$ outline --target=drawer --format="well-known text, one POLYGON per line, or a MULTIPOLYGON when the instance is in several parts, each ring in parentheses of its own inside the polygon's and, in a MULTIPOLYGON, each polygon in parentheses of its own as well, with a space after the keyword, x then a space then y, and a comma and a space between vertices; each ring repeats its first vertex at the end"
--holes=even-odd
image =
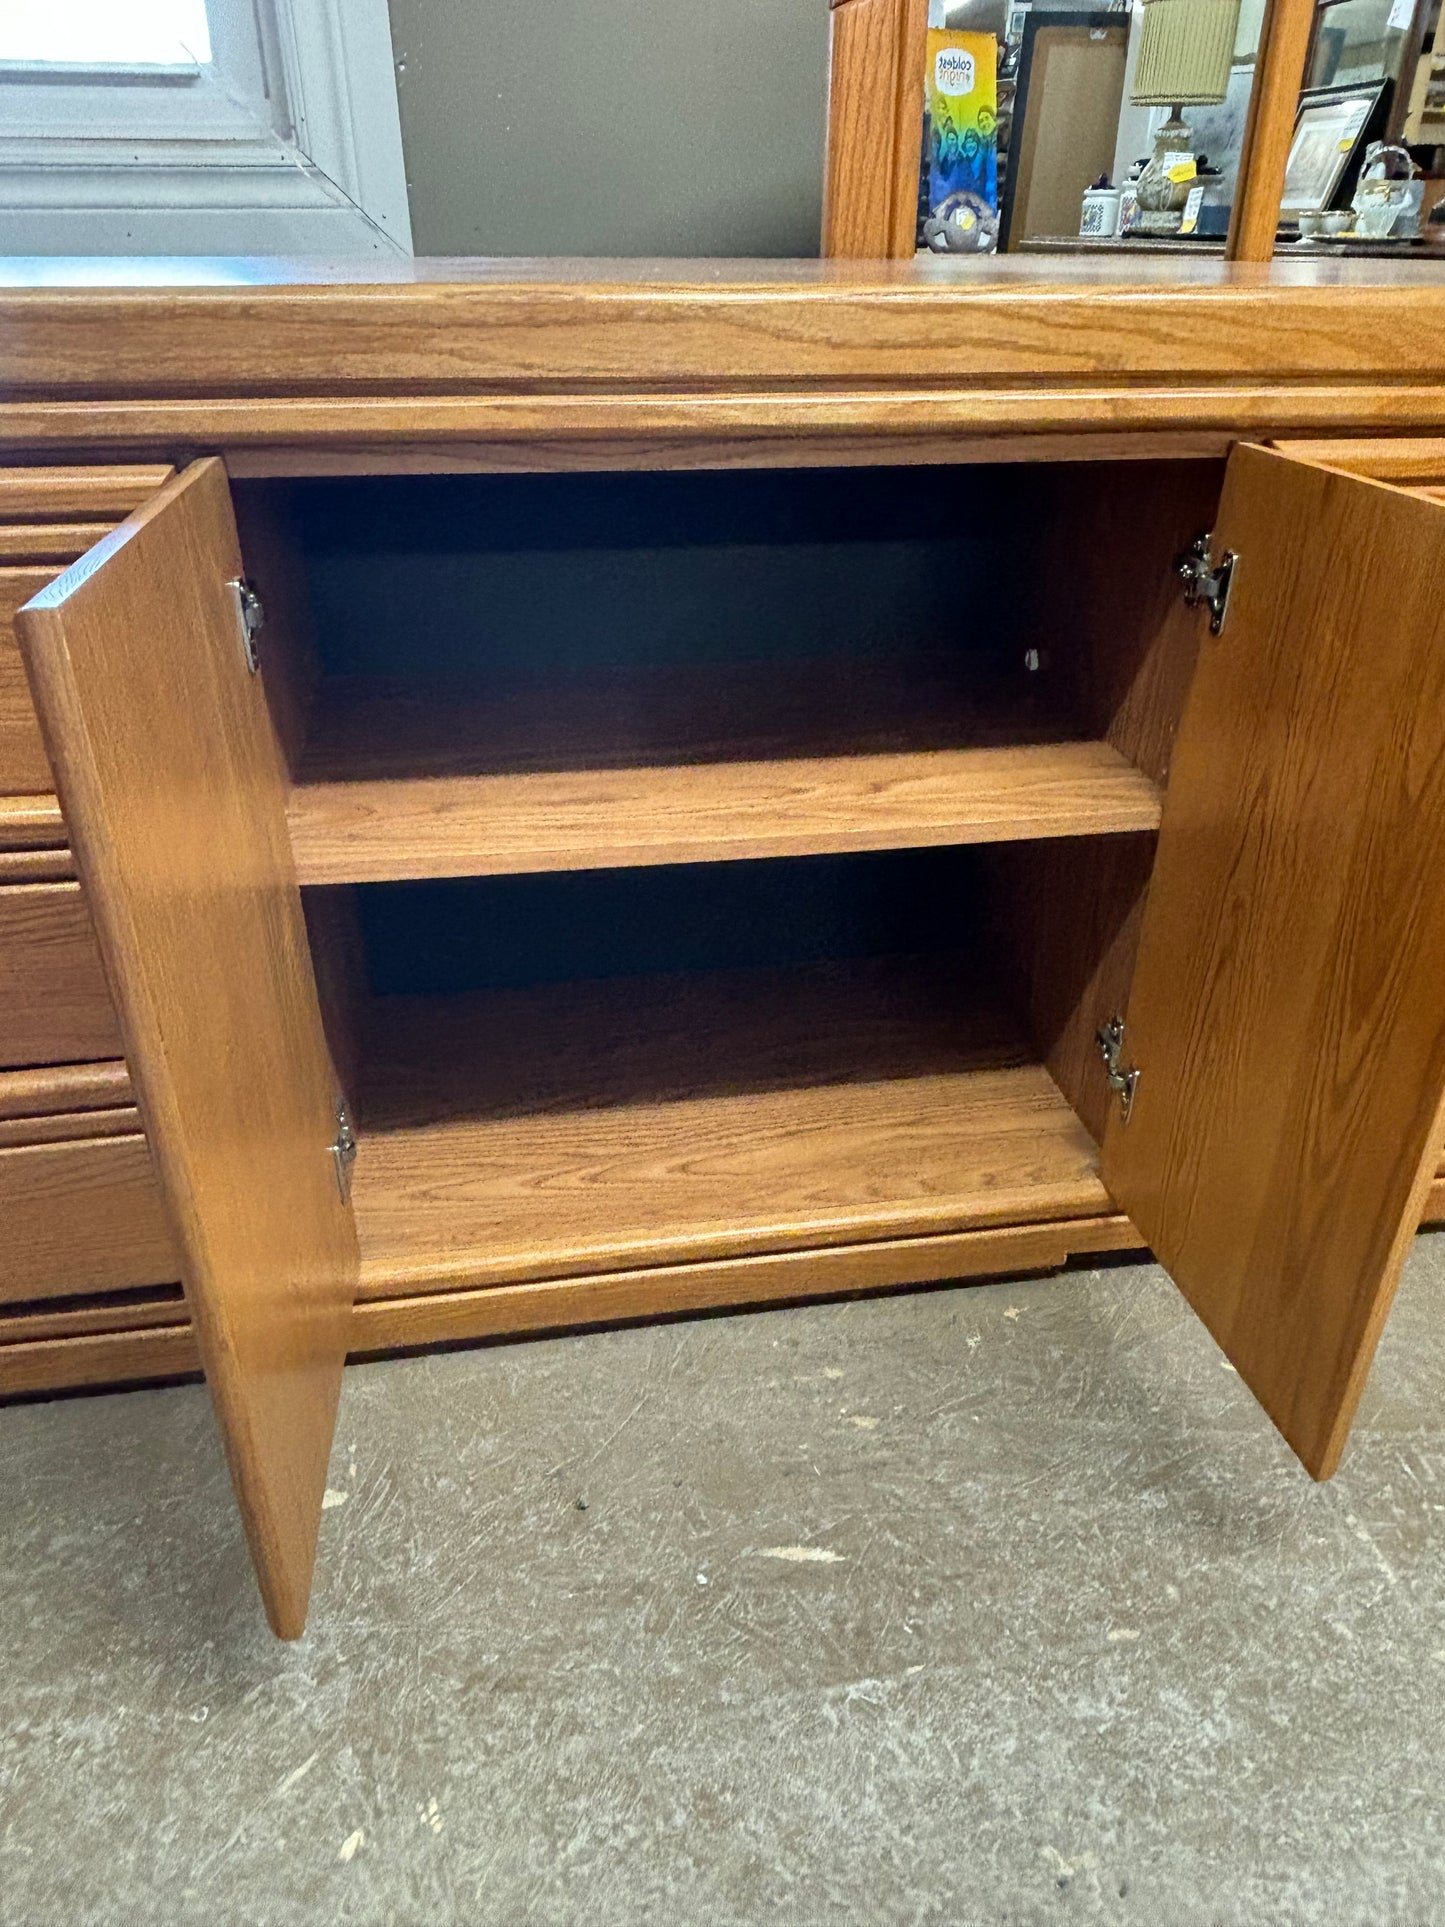
POLYGON ((171 472, 163 465, 117 465, 109 468, 0 468, 0 795, 51 791, 53 782, 14 631, 14 612, 163 484, 171 472))
POLYGON ((0 1068, 83 1062, 122 1056, 121 1037, 81 886, 73 881, 0 887, 0 1068))
POLYGON ((54 566, 0 566, 0 793, 26 793, 50 791, 54 786, 15 633, 14 616, 18 609, 57 575, 54 566))
POLYGON ((75 1296, 170 1282, 180 1275, 174 1247, 165 1219, 150 1152, 143 1134, 138 1132, 105 1138, 0 1148, 0 1303, 75 1296))

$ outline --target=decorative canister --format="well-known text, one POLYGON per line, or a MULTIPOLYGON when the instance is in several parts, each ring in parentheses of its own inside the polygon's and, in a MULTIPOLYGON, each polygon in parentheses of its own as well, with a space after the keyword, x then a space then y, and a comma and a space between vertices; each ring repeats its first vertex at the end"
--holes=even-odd
POLYGON ((1121 191, 1109 185, 1106 176, 1100 182, 1088 187, 1083 197, 1079 232, 1081 236, 1112 237, 1117 234, 1119 227, 1121 191))

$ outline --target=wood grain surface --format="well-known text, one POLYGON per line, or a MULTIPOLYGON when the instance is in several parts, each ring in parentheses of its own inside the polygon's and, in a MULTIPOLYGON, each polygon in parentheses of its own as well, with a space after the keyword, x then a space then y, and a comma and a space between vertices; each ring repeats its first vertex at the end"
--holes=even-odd
MULTIPOLYGON (((166 464, 129 464, 119 463, 80 467, 35 466, 0 468, 0 524, 51 524, 68 521, 111 525, 137 507, 168 480, 174 471, 166 464)), ((94 539, 93 530, 85 545, 94 539)))
POLYGON ((1239 185, 1231 211, 1225 256, 1233 261, 1267 263, 1274 255, 1287 164, 1316 16, 1316 0, 1267 0, 1260 31, 1237 178, 1239 185))
POLYGON ((0 565, 0 793, 50 792, 54 785, 24 671, 13 623, 17 610, 55 576, 55 567, 28 565, 0 565))
POLYGON ((74 880, 76 874, 73 857, 67 847, 58 849, 0 850, 0 888, 12 884, 65 882, 74 880))
POLYGON ((298 877, 305 884, 583 869, 916 847, 1140 830, 1157 826, 1161 800, 1156 786, 1106 743, 1059 744, 630 769, 300 784, 293 792, 287 812, 298 877))
MULTIPOLYGON (((748 1307, 803 1298, 856 1293, 952 1278, 1054 1269, 1070 1255, 1127 1248, 1138 1239, 1124 1218, 1109 1216, 1046 1227, 1029 1226, 771 1256, 357 1303, 351 1317, 352 1352, 361 1355, 443 1342, 551 1332, 674 1311, 748 1307)), ((95 1329, 90 1309, 70 1318, 59 1306, 13 1320, 0 1316, 0 1397, 21 1397, 39 1391, 151 1381, 195 1372, 200 1364, 192 1333, 170 1302, 154 1301, 119 1312, 111 1329, 95 1329)))
POLYGON ((1126 1054, 1142 1073, 1130 1123, 1111 1115, 1104 1153, 1104 1178, 1304 1463, 1319 1478, 1335 1470, 1398 1276, 1440 1158, 1445 1084, 1445 893, 1439 885, 1445 820, 1445 509, 1388 487, 1246 447, 1232 457, 1215 541, 1240 555, 1224 634, 1202 642, 1197 675, 1178 738, 1127 1018, 1126 1054))
POLYGON ((76 559, 116 521, 161 485, 171 472, 167 466, 117 466, 113 468, 0 468, 0 793, 50 792, 53 783, 14 635, 14 613, 64 565, 76 559))
POLYGON ((0 1071, 0 1119, 14 1119, 35 1117, 55 1112, 118 1108, 130 1104, 132 1095, 128 1072, 122 1059, 105 1062, 64 1064, 44 1068, 0 1071))
POLYGON ((1186 460, 1225 456, 1237 435, 1232 427, 1191 427, 1176 421, 1154 429, 1098 429, 1059 433, 1014 431, 1005 413, 982 432, 916 425, 892 440, 836 428, 819 435, 756 430, 740 436, 677 433, 659 441, 644 436, 569 440, 564 434, 529 440, 455 436, 444 441, 368 442, 362 439, 226 444, 224 456, 233 479, 371 475, 504 473, 645 472, 844 466, 1045 463, 1057 461, 1186 460))
POLYGON ((925 78, 928 0, 831 0, 828 108, 821 252, 827 257, 911 259, 916 245, 919 163, 925 78))
MULTIPOLYGON (((797 385, 783 390, 735 383, 731 392, 588 390, 579 393, 259 397, 250 400, 161 397, 77 402, 0 400, 0 434, 42 449, 125 447, 149 440, 217 448, 230 460, 279 447, 290 456, 278 472, 361 472, 386 473, 391 451, 401 472, 445 467, 449 445, 511 450, 511 460, 489 458, 481 466, 606 469, 714 465, 751 456, 746 465, 829 465, 840 448, 848 461, 891 465, 911 458, 912 445, 937 452, 942 436, 959 442, 959 459, 980 459, 979 443, 1070 437, 1081 458, 1115 452, 1116 438, 1150 436, 1165 456, 1194 454, 1202 437, 1232 439, 1356 431, 1366 434, 1445 426, 1445 382, 1393 368, 1313 381, 1292 371, 1289 355, 1278 356, 1279 366, 1244 375, 1152 373, 1118 381, 1096 377, 919 383, 797 385)), ((1393 296, 1374 309, 1377 327, 1412 331, 1408 299, 1393 296)), ((1305 313, 1294 324, 1280 312, 1278 327, 1329 327, 1327 318, 1305 313)), ((1432 329, 1445 329, 1445 301, 1428 316, 1432 329)), ((1008 311, 979 320, 1007 329, 1008 311)), ((272 473, 267 461, 247 472, 272 473)))
POLYGON ((58 798, 49 791, 24 795, 0 795, 0 850, 9 851, 39 849, 64 850, 66 846, 66 829, 58 798))
MULTIPOLYGON (((351 1353, 365 1355, 418 1346, 563 1331, 626 1319, 794 1301, 852 1291, 886 1290, 914 1282, 1050 1271, 1064 1258, 1137 1249, 1141 1237, 1127 1218, 1117 1215, 1080 1220, 683 1266, 357 1302, 351 1317, 351 1353)), ((0 1399, 64 1389, 148 1382, 199 1371, 199 1359, 178 1293, 150 1292, 0 1314, 0 1399)), ((1445 1181, 1437 1180, 1427 1200, 1426 1221, 1445 1219, 1445 1181)))
POLYGON ((350 449, 374 473, 391 450, 404 467, 424 449, 443 462, 448 443, 604 465, 711 459, 751 441, 757 461, 830 458, 900 460, 899 436, 936 449, 940 438, 1177 434, 1197 448, 1199 437, 1445 428, 1438 345, 1445 332, 1445 288, 1430 268, 1396 261, 1223 263, 1217 261, 998 257, 985 261, 749 263, 407 262, 366 286, 323 264, 234 264, 224 286, 46 288, 40 262, 31 285, 0 290, 0 437, 41 454, 178 445, 336 457, 350 449))
MULTIPOLYGON (((1210 386, 1241 377, 1250 385, 1367 378, 1437 387, 1445 291, 1433 266, 1393 260, 1284 260, 1258 265, 1160 258, 1009 258, 952 262, 938 258, 891 262, 406 262, 403 282, 326 273, 325 264, 296 264, 310 284, 254 284, 0 289, 0 390, 11 404, 83 398, 105 436, 109 404, 129 398, 220 400, 262 412, 288 393, 301 399, 554 396, 563 410, 575 409, 590 389, 619 400, 631 389, 715 399, 749 386, 866 392, 872 386, 1090 385, 1090 376, 1119 396, 1150 374, 1210 386)), ((421 439, 428 418, 424 404, 405 439, 421 439)))
POLYGON ((139 1111, 131 1105, 109 1109, 94 1109, 6 1119, 0 1117, 0 1147, 132 1135, 142 1131, 139 1111))
POLYGON ((177 1258, 144 1135, 137 1133, 84 1140, 0 1148, 0 1220, 6 1231, 0 1246, 0 1303, 80 1295, 164 1282, 177 1276, 177 1258))
POLYGON ((90 522, 0 525, 0 563, 10 567, 17 563, 66 565, 84 552, 107 525, 90 522))
MULTIPOLYGON (((179 1284, 166 1284, 82 1297, 36 1301, 0 1310, 0 1354, 6 1345, 91 1334, 120 1333, 163 1325, 181 1325, 189 1334, 183 1291, 179 1284)), ((0 1374, 0 1393, 5 1382, 0 1374)))
POLYGON ((1307 462, 1405 486, 1445 484, 1445 437, 1404 435, 1385 438, 1320 438, 1304 440, 1285 439, 1275 443, 1280 452, 1307 462))
POLYGON ((0 889, 0 1069, 115 1058, 121 1051, 120 1031, 85 898, 78 882, 28 884, 0 889))
POLYGON ((362 1248, 362 1296, 530 1279, 1110 1212, 1092 1141, 965 959, 827 965, 554 986, 443 999, 377 999, 371 1054, 358 1100, 364 1147, 355 1189, 362 1248))
POLYGON ((284 828, 284 773, 260 682, 247 673, 229 581, 242 571, 224 469, 215 460, 199 462, 156 495, 30 606, 19 626, 77 854, 121 1007, 127 1057, 173 1221, 187 1293, 269 1619, 281 1636, 296 1636, 304 1624, 356 1264, 353 1220, 339 1197, 330 1147, 335 1134, 334 1094, 284 828))

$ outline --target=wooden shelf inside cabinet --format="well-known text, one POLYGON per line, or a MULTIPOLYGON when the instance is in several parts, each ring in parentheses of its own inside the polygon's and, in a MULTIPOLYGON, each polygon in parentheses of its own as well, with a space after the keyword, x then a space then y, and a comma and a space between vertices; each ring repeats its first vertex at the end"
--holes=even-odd
POLYGON ((362 1251, 361 1296, 514 1282, 1061 1218, 1086 1218, 1113 1212, 1087 1131, 964 958, 949 956, 579 983, 435 999, 381 998, 357 1102, 361 1143, 353 1189, 362 1251))
POLYGON ((942 666, 894 662, 879 666, 832 662, 786 666, 633 671, 562 685, 540 682, 487 696, 348 681, 323 684, 314 706, 315 723, 289 803, 290 832, 302 885, 681 863, 1156 830, 1162 808, 1159 788, 1108 743, 1082 738, 1073 723, 1016 689, 961 692, 942 666))

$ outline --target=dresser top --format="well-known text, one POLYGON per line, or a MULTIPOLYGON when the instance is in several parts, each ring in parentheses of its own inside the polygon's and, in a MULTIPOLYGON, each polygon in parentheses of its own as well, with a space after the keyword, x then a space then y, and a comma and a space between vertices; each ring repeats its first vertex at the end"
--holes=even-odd
MULTIPOLYGON (((919 436, 984 437, 1167 434, 1173 453, 1214 451, 1239 435, 1421 432, 1445 427, 1445 274, 1431 262, 1303 257, 1250 266, 1209 258, 1108 256, 890 262, 507 260, 19 259, 0 261, 0 446, 43 459, 118 449, 133 454, 272 449, 450 447, 457 460, 514 462, 517 447, 546 448, 548 465, 631 464, 666 447, 668 460, 907 459, 884 445, 919 436)), ((978 458, 947 443, 930 459, 978 458)))

